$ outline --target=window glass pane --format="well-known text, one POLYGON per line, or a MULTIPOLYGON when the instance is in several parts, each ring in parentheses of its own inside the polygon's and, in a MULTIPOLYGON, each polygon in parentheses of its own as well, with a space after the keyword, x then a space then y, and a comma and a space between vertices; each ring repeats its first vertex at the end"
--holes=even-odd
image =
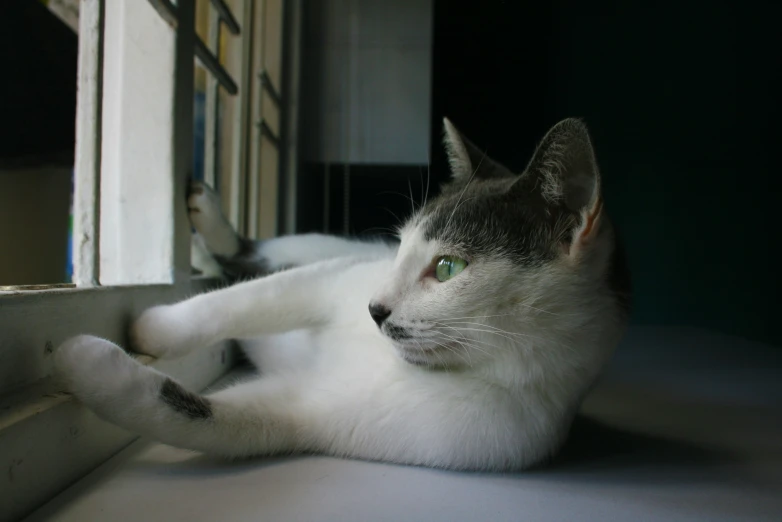
POLYGON ((194 138, 193 151, 194 155, 193 162, 193 178, 197 180, 204 180, 205 142, 206 106, 206 85, 208 72, 196 61, 195 73, 194 98, 193 110, 194 112, 194 138))
POLYGON ((0 141, 0 286, 70 283, 71 264, 68 245, 74 159, 78 41, 78 2, 62 1, 52 5, 52 11, 42 2, 4 2, 3 14, 4 29, 0 34, 0 45, 11 52, 4 53, 3 98, 3 120, 0 141))

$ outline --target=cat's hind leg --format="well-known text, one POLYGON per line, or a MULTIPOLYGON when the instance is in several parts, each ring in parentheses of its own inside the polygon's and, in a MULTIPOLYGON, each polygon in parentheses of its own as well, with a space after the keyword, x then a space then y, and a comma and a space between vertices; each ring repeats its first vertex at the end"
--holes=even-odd
POLYGON ((205 396, 189 391, 166 375, 139 363, 114 344, 106 340, 90 336, 78 336, 67 341, 56 350, 54 357, 56 375, 62 379, 67 389, 100 417, 130 431, 177 447, 230 457, 271 454, 295 451, 297 447, 300 421, 297 417, 296 396, 281 380, 257 379, 205 396))
POLYGON ((397 246, 392 243, 347 238, 315 233, 291 235, 256 241, 241 237, 237 234, 220 209, 219 196, 205 184, 198 182, 192 182, 189 189, 188 206, 191 223, 202 238, 208 250, 221 266, 225 275, 231 278, 251 278, 289 268, 303 266, 334 258, 358 256, 373 256, 394 257, 397 246))
POLYGON ((203 240, 206 247, 213 256, 234 257, 241 247, 241 239, 221 211, 219 199, 219 195, 203 183, 192 181, 189 187, 188 196, 188 210, 191 223, 203 240))

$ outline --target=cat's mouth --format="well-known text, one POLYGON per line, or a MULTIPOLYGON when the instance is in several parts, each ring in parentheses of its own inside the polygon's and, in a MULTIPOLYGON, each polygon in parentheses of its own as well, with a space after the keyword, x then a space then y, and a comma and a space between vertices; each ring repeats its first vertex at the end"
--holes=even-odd
POLYGON ((459 347, 442 340, 435 341, 411 329, 389 324, 383 327, 384 334, 391 339, 400 357, 407 362, 416 366, 431 368, 438 368, 454 366, 454 357, 459 347))
POLYGON ((413 340, 414 336, 412 332, 407 328, 393 324, 384 324, 382 328, 385 335, 389 337, 392 341, 397 342, 405 343, 413 340))

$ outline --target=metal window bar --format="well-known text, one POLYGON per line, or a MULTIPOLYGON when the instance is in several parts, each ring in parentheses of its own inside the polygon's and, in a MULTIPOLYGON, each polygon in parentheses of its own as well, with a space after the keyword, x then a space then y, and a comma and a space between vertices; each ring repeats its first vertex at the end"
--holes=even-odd
MULTIPOLYGON (((219 32, 220 24, 218 23, 216 42, 210 37, 210 42, 215 48, 215 54, 196 34, 194 40, 194 54, 217 81, 229 94, 235 95, 239 92, 235 81, 219 62, 219 32)), ((262 106, 263 94, 268 95, 274 104, 281 110, 282 98, 265 69, 259 73, 260 94, 259 110, 262 106)), ((211 0, 212 5, 219 15, 219 21, 225 24, 227 29, 235 35, 239 34, 240 26, 227 5, 221 0, 211 0)), ((177 29, 178 25, 177 7, 169 0, 148 0, 163 18, 172 28, 177 29)), ((272 130, 264 118, 261 109, 257 125, 260 131, 260 135, 266 137, 279 154, 281 147, 281 139, 272 130)), ((210 113, 216 112, 217 96, 217 89, 210 89, 210 98, 214 98, 209 105, 210 113)), ((210 165, 206 165, 207 171, 207 177, 212 177, 211 181, 215 180, 215 169, 210 165)), ((265 2, 261 2, 262 14, 261 19, 265 24, 265 2)), ((214 163, 217 154, 212 154, 209 159, 209 164, 214 163)), ((214 132, 208 132, 210 139, 214 138, 214 132)), ((260 158, 257 164, 260 166, 260 158)))
MULTIPOLYGON (((231 76, 221 65, 216 55, 211 52, 206 44, 196 35, 194 49, 195 55, 206 69, 215 77, 220 84, 229 94, 234 95, 238 93, 238 88, 235 82, 231 76)), ((158 12, 161 16, 172 28, 177 29, 178 23, 177 7, 168 0, 148 0, 158 12)), ((220 3, 229 15, 230 11, 224 3, 217 0, 212 0, 212 4, 220 3)), ((221 12, 221 20, 226 23, 227 27, 231 30, 226 21, 221 12)), ((235 25, 238 35, 238 25, 232 15, 231 16, 235 25)))
POLYGON ((264 69, 259 73, 260 83, 262 87, 269 96, 270 98, 278 108, 281 107, 282 101, 281 96, 278 91, 273 84, 273 83, 266 70, 264 69))
POLYGON ((229 94, 234 95, 238 94, 238 89, 237 85, 231 76, 221 65, 218 58, 212 53, 204 42, 196 35, 195 42, 195 55, 206 69, 216 78, 218 82, 229 94))
MULTIPOLYGON (((239 35, 241 31, 240 25, 228 5, 222 0, 209 0, 213 8, 210 12, 210 18, 209 45, 205 44, 196 34, 194 42, 194 55, 209 73, 211 77, 207 85, 205 144, 204 171, 204 180, 216 190, 220 190, 219 170, 218 135, 217 125, 219 97, 219 87, 224 88, 230 95, 234 96, 238 94, 238 87, 233 78, 220 63, 220 35, 223 24, 232 35, 239 35)), ((178 29, 178 8, 169 0, 148 0, 165 21, 174 29, 178 29)))
MULTIPOLYGON (((221 188, 218 165, 220 160, 219 147, 220 142, 218 125, 219 115, 219 92, 220 86, 218 80, 214 77, 209 77, 206 84, 204 144, 204 171, 203 176, 204 182, 217 191, 221 188)), ((210 49, 214 49, 216 55, 220 56, 220 40, 222 31, 221 14, 217 9, 210 9, 208 17, 208 43, 210 49)))
POLYGON ((280 139, 272 130, 264 119, 262 118, 258 124, 261 132, 261 135, 266 137, 275 147, 278 151, 280 147, 280 139))
POLYGON ((230 9, 223 0, 211 0, 211 4, 216 10, 219 15, 220 20, 224 23, 227 29, 234 35, 240 35, 240 27, 236 19, 230 9))
MULTIPOLYGON (((261 145, 260 140, 265 137, 271 145, 277 151, 278 159, 282 157, 282 138, 272 130, 263 114, 263 106, 264 96, 268 96, 281 114, 282 97, 272 81, 265 67, 264 61, 265 57, 264 42, 261 46, 261 70, 257 73, 258 83, 258 96, 257 100, 258 106, 256 126, 259 130, 258 141, 255 145, 257 152, 256 161, 257 169, 249 180, 248 195, 251 201, 256 202, 260 196, 258 192, 261 185, 262 170, 261 145)), ((265 35, 267 20, 267 1, 261 0, 260 5, 260 34, 265 35)), ((250 230, 258 227, 257 222, 250 230)), ((278 162, 278 173, 281 165, 278 162)), ((279 231, 279 222, 276 227, 279 231)), ((253 208, 252 202, 249 208, 253 208)), ((283 121, 280 116, 279 121, 283 121)))

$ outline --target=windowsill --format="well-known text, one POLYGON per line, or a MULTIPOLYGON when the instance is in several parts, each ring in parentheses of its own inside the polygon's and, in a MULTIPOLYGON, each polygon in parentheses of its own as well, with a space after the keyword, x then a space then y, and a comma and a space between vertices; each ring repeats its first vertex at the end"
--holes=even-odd
POLYGON ((0 295, 16 294, 34 291, 45 291, 58 290, 75 289, 77 285, 70 283, 59 283, 55 284, 22 285, 10 285, 0 286, 0 295))
MULTIPOLYGON (((4 397, 0 407, 0 465, 8 472, 0 476, 0 514, 17 513, 13 518, 31 510, 135 440, 137 436, 120 429, 99 419, 67 394, 56 392, 52 382, 48 379, 4 397)), ((202 389, 231 368, 235 361, 234 351, 227 343, 174 361, 160 361, 140 356, 140 360, 170 375, 191 389, 202 389)))
POLYGON ((644 520, 775 520, 782 509, 778 486, 782 481, 782 418, 779 408, 782 383, 768 368, 776 350, 731 337, 689 329, 635 327, 605 378, 585 402, 583 413, 590 418, 576 425, 569 459, 554 466, 519 474, 485 474, 459 473, 312 456, 251 460, 231 463, 143 440, 137 441, 33 514, 27 521, 104 520, 310 520, 342 522, 372 520, 636 520, 641 513, 644 520), (738 368, 738 362, 765 369, 766 373, 738 368))

